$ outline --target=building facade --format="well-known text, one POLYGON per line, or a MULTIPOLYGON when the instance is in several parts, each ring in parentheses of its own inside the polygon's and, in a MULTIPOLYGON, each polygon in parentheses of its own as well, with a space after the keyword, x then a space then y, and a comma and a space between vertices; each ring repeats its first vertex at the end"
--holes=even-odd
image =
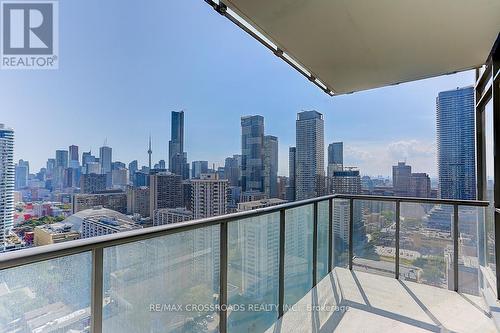
POLYGON ((242 156, 240 155, 234 155, 231 157, 229 157, 225 159, 224 173, 225 178, 229 181, 230 186, 240 186, 241 182, 241 168, 242 156))
POLYGON ((127 192, 127 213, 132 215, 137 214, 144 218, 150 217, 150 192, 149 187, 143 186, 139 187, 128 187, 127 192))
POLYGON ((161 209, 157 209, 154 214, 153 221, 153 226, 157 226, 176 223, 192 220, 193 216, 192 212, 184 208, 163 208, 161 209))
POLYGON ((319 196, 324 194, 325 179, 324 156, 324 122, 323 115, 316 111, 303 111, 298 114, 296 124, 296 200, 302 200, 319 196))
POLYGON ((438 156, 439 191, 440 198, 449 199, 476 200, 475 141, 475 100, 473 87, 466 87, 448 91, 440 92, 436 101, 437 146, 438 156))
POLYGON ((0 251, 3 251, 7 236, 13 226, 14 210, 14 194, 13 196, 15 179, 14 162, 14 130, 5 126, 4 124, 0 124, 0 183, 3 183, 0 187, 0 251))
POLYGON ((91 194, 104 191, 106 190, 106 175, 94 173, 86 174, 81 175, 80 179, 80 183, 81 193, 91 194))
POLYGON ((289 201, 295 201, 296 195, 296 147, 290 147, 289 150, 289 171, 288 184, 286 190, 286 200, 289 201))
POLYGON ((161 208, 177 208, 182 206, 183 202, 182 177, 179 175, 168 172, 157 172, 159 173, 149 175, 150 191, 150 217, 154 216, 154 211, 161 208))
POLYGON ((202 174, 200 179, 195 179, 191 180, 192 194, 191 206, 193 213, 193 219, 199 219, 214 216, 222 215, 227 213, 228 191, 228 181, 226 180, 218 179, 217 174, 202 174))
POLYGON ((203 173, 207 173, 208 171, 208 161, 193 161, 192 164, 191 173, 191 177, 194 178, 200 178, 201 174, 203 173))
POLYGON ((263 162, 264 168, 264 192, 268 198, 278 198, 278 139, 276 136, 266 135, 264 138, 263 162))
POLYGON ((254 191, 263 192, 264 168, 264 164, 263 160, 264 154, 264 118, 258 114, 253 116, 245 116, 241 118, 241 145, 242 149, 241 180, 242 191, 245 192, 254 191))
POLYGON ((409 196, 410 192, 411 180, 411 176, 412 172, 411 167, 404 162, 398 162, 398 165, 392 167, 392 172, 393 184, 394 192, 395 196, 409 196))
POLYGON ((189 166, 187 162, 187 154, 184 150, 184 111, 178 112, 172 111, 171 116, 171 139, 169 142, 169 171, 182 177, 182 179, 189 179, 189 166))
POLYGON ((119 191, 109 191, 105 193, 89 194, 75 194, 73 197, 73 214, 87 209, 91 209, 95 207, 101 207, 119 212, 120 213, 126 214, 127 210, 127 196, 125 192, 119 191))
POLYGON ((336 142, 329 144, 328 148, 327 165, 327 174, 328 178, 333 176, 333 172, 338 171, 342 171, 344 163, 343 160, 343 142, 336 142))
POLYGON ((102 174, 106 174, 112 171, 112 148, 107 146, 104 146, 99 148, 99 160, 101 171, 102 174))

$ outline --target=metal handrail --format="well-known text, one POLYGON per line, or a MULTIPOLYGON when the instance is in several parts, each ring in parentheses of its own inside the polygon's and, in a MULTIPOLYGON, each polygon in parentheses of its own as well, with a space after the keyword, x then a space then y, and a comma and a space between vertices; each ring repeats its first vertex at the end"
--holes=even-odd
POLYGON ((188 231, 233 221, 256 217, 285 210, 304 206, 332 199, 361 200, 368 200, 389 202, 438 204, 481 207, 489 206, 489 201, 459 200, 385 196, 333 194, 325 196, 247 211, 171 224, 127 231, 107 235, 36 247, 0 254, 0 270, 70 255, 82 253, 97 248, 105 248, 163 236, 175 233, 188 231))
POLYGON ((458 234, 459 206, 486 207, 491 203, 485 201, 481 201, 380 196, 335 194, 326 196, 243 212, 184 222, 130 231, 21 250, 0 255, 0 271, 6 269, 77 254, 84 252, 91 252, 92 256, 91 301, 91 332, 102 333, 103 307, 102 301, 103 291, 103 284, 104 248, 120 245, 216 225, 220 225, 220 294, 219 301, 221 306, 219 311, 220 323, 220 332, 225 333, 227 329, 227 316, 226 307, 228 299, 227 283, 228 247, 228 224, 234 222, 279 212, 280 229, 279 244, 280 256, 279 260, 278 317, 284 315, 285 299, 284 281, 285 275, 285 242, 286 210, 311 205, 313 209, 313 249, 312 289, 317 284, 317 277, 318 209, 318 202, 328 202, 329 245, 328 250, 328 267, 331 272, 333 255, 332 240, 334 199, 349 200, 349 270, 353 268, 353 232, 354 220, 353 209, 355 201, 371 201, 394 202, 396 206, 396 238, 395 279, 399 278, 399 257, 400 207, 401 203, 415 203, 452 205, 454 210, 453 226, 454 258, 454 289, 458 292, 458 234))

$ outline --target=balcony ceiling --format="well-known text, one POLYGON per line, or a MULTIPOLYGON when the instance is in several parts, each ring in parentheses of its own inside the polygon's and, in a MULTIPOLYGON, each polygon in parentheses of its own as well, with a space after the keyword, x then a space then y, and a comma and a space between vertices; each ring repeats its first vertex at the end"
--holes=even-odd
POLYGON ((341 94, 375 88, 474 68, 484 64, 500 30, 500 0, 283 0, 224 0, 224 4, 276 45, 336 94, 341 94))

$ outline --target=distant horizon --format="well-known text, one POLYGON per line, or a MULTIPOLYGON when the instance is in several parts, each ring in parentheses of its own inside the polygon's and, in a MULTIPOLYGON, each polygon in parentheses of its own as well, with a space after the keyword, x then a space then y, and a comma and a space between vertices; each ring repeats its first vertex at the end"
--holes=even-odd
POLYGON ((174 2, 151 0, 147 6, 127 7, 117 0, 59 3, 60 31, 60 62, 58 71, 2 71, 0 78, 0 96, 5 112, 0 115, 0 121, 15 129, 15 160, 24 159, 29 161, 32 170, 45 166, 46 159, 54 156, 56 149, 67 149, 70 144, 78 145, 81 152, 91 149, 96 152, 105 140, 113 149, 114 160, 127 163, 136 158, 141 165, 147 165, 147 151, 149 134, 153 139, 153 161, 167 160, 171 111, 185 110, 185 150, 189 161, 202 160, 222 166, 226 157, 241 153, 240 120, 241 115, 259 114, 265 118, 265 134, 277 136, 279 141, 279 175, 288 175, 288 147, 295 145, 295 114, 304 109, 314 109, 323 114, 325 121, 325 154, 329 143, 344 141, 344 164, 358 167, 362 175, 391 175, 391 165, 406 159, 415 172, 424 172, 436 179, 435 100, 439 92, 474 84, 474 72, 470 71, 339 96, 330 97, 232 23, 197 0, 174 2), (123 19, 135 21, 134 25, 122 25, 123 19), (120 6, 120 15, 116 17, 116 6, 120 6), (100 10, 88 11, 89 6, 100 10), (206 25, 211 29, 198 29, 206 25))
MULTIPOLYGON (((45 162, 50 158, 55 159, 55 151, 60 150, 69 151, 69 146, 74 145, 78 147, 79 159, 80 166, 82 163, 82 154, 85 152, 91 152, 92 156, 99 157, 99 149, 102 147, 107 147, 111 148, 114 157, 115 148, 106 142, 102 145, 95 148, 90 147, 89 149, 82 148, 81 145, 73 143, 69 144, 65 147, 60 147, 53 149, 54 154, 46 158, 45 162)), ((357 168, 360 172, 360 176, 368 176, 372 178, 382 177, 385 178, 392 179, 392 169, 392 165, 396 166, 399 162, 404 162, 408 165, 412 166, 412 172, 424 172, 428 174, 432 180, 438 180, 438 175, 434 176, 424 171, 415 171, 411 161, 405 160, 395 160, 391 166, 390 174, 366 174, 357 166, 348 164, 344 164, 344 168, 357 168)), ((40 166, 34 167, 32 161, 28 158, 19 158, 15 157, 14 161, 16 165, 21 160, 29 162, 30 174, 35 174, 40 171, 41 168, 47 168, 45 163, 40 166)), ((144 158, 144 162, 139 158, 134 158, 130 160, 121 160, 113 158, 112 162, 119 162, 124 163, 127 167, 130 162, 137 160, 138 162, 139 170, 143 167, 148 167, 148 157, 144 158)), ((223 167, 225 163, 219 164, 210 160, 196 159, 192 160, 188 159, 189 166, 191 172, 192 162, 199 161, 208 161, 208 166, 211 170, 215 163, 215 171, 219 167, 223 167)), ((165 157, 157 159, 152 158, 152 165, 158 164, 162 160, 166 163, 168 169, 168 154, 165 157)), ((6 127, 14 130, 14 154, 16 157, 15 140, 17 135, 15 128, 11 127, 6 124, 6 127)), ((325 143, 325 167, 327 164, 327 153, 328 145, 333 142, 325 143)), ((227 157, 231 157, 234 155, 241 155, 241 150, 240 152, 228 155, 227 157)), ((278 176, 288 176, 288 172, 285 174, 278 173, 278 176)), ((144 154, 148 156, 147 146, 144 154)), ((155 151, 152 149, 154 157, 155 151)), ((149 146, 149 135, 148 137, 148 144, 149 146)), ((343 142, 345 147, 346 143, 347 142, 343 142)), ((153 143, 153 138, 150 139, 153 143)), ((344 151, 344 158, 346 157, 344 151)))

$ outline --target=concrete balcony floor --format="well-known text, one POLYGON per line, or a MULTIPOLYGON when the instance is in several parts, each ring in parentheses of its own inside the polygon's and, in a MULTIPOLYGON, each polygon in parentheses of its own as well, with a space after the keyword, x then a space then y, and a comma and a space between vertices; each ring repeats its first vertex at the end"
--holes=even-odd
POLYGON ((497 331, 482 297, 468 295, 421 284, 397 280, 393 278, 340 268, 336 268, 278 321, 265 333, 290 332, 319 332, 323 333, 340 332, 344 333, 375 332, 394 333, 407 332, 445 332, 484 333, 497 331))

